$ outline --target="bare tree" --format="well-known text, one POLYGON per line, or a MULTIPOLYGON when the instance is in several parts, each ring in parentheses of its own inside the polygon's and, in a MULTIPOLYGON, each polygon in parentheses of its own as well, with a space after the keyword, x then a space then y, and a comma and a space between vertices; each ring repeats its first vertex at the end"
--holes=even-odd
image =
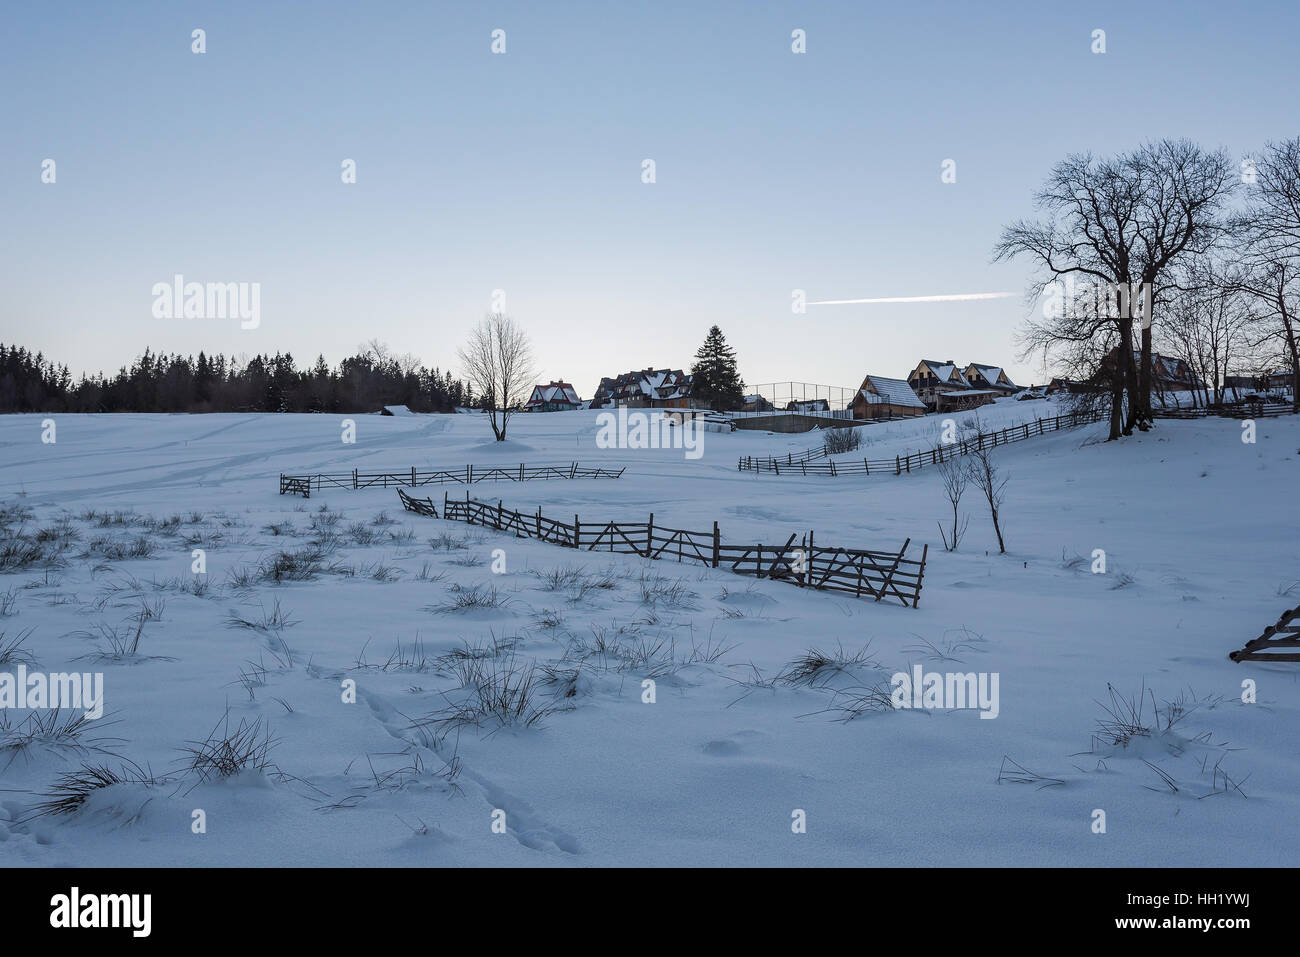
POLYGON ((1228 234, 1226 221, 1219 212, 1236 185, 1226 153, 1222 150, 1208 152, 1186 140, 1165 140, 1142 146, 1129 160, 1144 183, 1138 231, 1140 237, 1139 280, 1151 293, 1142 322, 1138 396, 1131 404, 1130 420, 1144 430, 1153 423, 1151 397, 1153 376, 1152 353, 1154 310, 1165 273, 1187 256, 1206 253, 1228 234))
POLYGON ((1066 314, 1031 323, 1024 338, 1027 353, 1041 348, 1045 356, 1061 345, 1077 359, 1097 351, 1097 340, 1114 342, 1093 370, 1092 378, 1104 380, 1111 394, 1111 441, 1150 425, 1151 328, 1160 285, 1169 267, 1183 254, 1208 248, 1219 235, 1218 211, 1233 186, 1225 153, 1209 153, 1184 140, 1152 143, 1113 159, 1097 160, 1089 154, 1072 155, 1055 167, 1034 199, 1045 218, 1038 221, 1018 221, 1005 228, 993 254, 998 262, 1024 254, 1040 269, 1030 298, 1045 294, 1053 284, 1078 279, 1103 291, 1093 297, 1099 305, 1087 315, 1068 315, 1077 296, 1062 297, 1066 314))
POLYGON ((1005 545, 1000 523, 1001 510, 1005 496, 1005 490, 1009 477, 1002 475, 1000 467, 994 460, 991 449, 977 449, 972 452, 967 467, 971 481, 984 495, 990 510, 991 518, 999 546, 1000 553, 1005 554, 1005 545))
POLYGON ((1300 229, 1300 137, 1288 141, 1267 145, 1256 165, 1256 183, 1250 191, 1247 211, 1237 221, 1244 272, 1241 282, 1241 290, 1253 300, 1257 308, 1257 327, 1262 331, 1259 340, 1262 345, 1272 344, 1279 360, 1290 366, 1293 378, 1293 409, 1300 412, 1300 229))
POLYGON ((509 419, 528 398, 535 378, 531 346, 528 337, 512 318, 500 313, 491 313, 472 331, 466 345, 458 352, 461 366, 474 391, 481 397, 497 441, 505 441, 509 419))
MULTIPOLYGON (((1138 255, 1136 225, 1142 185, 1131 180, 1121 160, 1096 160, 1089 154, 1073 155, 1055 166, 1033 200, 1045 217, 1037 221, 1020 220, 1005 228, 993 254, 996 262, 1027 255, 1040 271, 1028 297, 1032 300, 1048 293, 1051 285, 1082 280, 1084 284, 1106 288, 1131 287, 1136 278, 1138 255)), ((1136 386, 1136 376, 1131 374, 1133 337, 1131 316, 1077 310, 1077 296, 1059 295, 1060 315, 1044 312, 1044 321, 1030 321, 1025 336, 1027 353, 1041 347, 1045 359, 1059 345, 1065 345, 1077 359, 1086 356, 1092 343, 1103 337, 1115 340, 1118 362, 1111 383, 1111 441, 1127 433, 1122 416, 1126 380, 1136 386)), ((1086 377, 1092 378, 1101 367, 1100 362, 1086 377)))
POLYGON ((953 456, 939 463, 937 467, 944 493, 952 507, 952 524, 950 540, 942 522, 938 523, 945 550, 951 553, 956 550, 969 525, 969 516, 959 523, 958 510, 960 501, 967 487, 969 476, 967 468, 960 462, 957 456, 953 456))
MULTIPOLYGON (((1177 282, 1170 287, 1161 333, 1162 349, 1183 360, 1202 384, 1201 396, 1206 406, 1224 402, 1227 376, 1243 361, 1250 358, 1251 344, 1247 329, 1253 318, 1252 303, 1241 287, 1244 270, 1235 262, 1212 255, 1197 255, 1187 260, 1179 269, 1177 282)), ((1198 392, 1193 387, 1194 406, 1198 392)))

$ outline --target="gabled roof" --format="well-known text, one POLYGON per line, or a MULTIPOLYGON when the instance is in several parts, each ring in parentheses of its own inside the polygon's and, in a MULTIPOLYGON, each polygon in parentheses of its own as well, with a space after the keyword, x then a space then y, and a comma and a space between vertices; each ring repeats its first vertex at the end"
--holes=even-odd
POLYGON ((925 408, 924 404, 906 381, 868 374, 865 378, 859 393, 869 404, 887 404, 903 407, 925 408))
MULTIPOLYGON (((1005 375, 1004 368, 976 363, 970 363, 968 368, 972 367, 977 370, 985 380, 991 384, 999 385, 998 380, 1005 375)), ((1006 376, 1007 382, 1012 387, 1015 387, 1009 376, 1006 376)), ((1004 385, 1001 387, 1005 388, 1008 386, 1004 385)))
POLYGON ((943 362, 938 362, 934 360, 923 359, 920 363, 927 366, 939 380, 949 384, 969 388, 970 384, 955 363, 950 360, 943 362))
POLYGON ((626 373, 613 377, 602 377, 598 390, 598 397, 601 393, 614 398, 625 398, 631 395, 640 395, 659 400, 689 397, 692 378, 681 370, 664 369, 648 369, 626 373))
POLYGON ((536 385, 527 404, 565 403, 575 405, 580 405, 581 401, 572 385, 562 381, 556 382, 554 381, 545 385, 536 385))

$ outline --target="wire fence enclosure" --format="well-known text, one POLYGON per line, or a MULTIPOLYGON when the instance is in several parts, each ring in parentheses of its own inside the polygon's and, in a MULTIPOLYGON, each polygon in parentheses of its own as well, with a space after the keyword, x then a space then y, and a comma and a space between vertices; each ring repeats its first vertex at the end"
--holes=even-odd
POLYGON ((280 475, 280 494, 299 494, 308 499, 312 491, 320 491, 327 488, 358 489, 376 487, 417 487, 426 485, 457 484, 468 485, 485 481, 518 481, 589 478, 602 479, 620 478, 625 469, 611 469, 575 464, 531 466, 522 463, 517 466, 480 466, 468 465, 454 469, 406 470, 385 472, 351 472, 280 475))
MULTIPOLYGON (((465 500, 451 500, 445 492, 441 518, 495 529, 573 549, 631 554, 651 559, 688 561, 745 575, 782 581, 801 587, 846 592, 880 601, 888 597, 914 608, 918 606, 929 545, 923 546, 919 559, 906 557, 909 538, 897 552, 817 546, 811 531, 801 536, 792 533, 783 545, 723 543, 717 521, 708 532, 679 529, 656 523, 653 512, 645 522, 584 522, 575 514, 571 523, 544 516, 540 507, 531 514, 469 499, 467 491, 465 500)), ((433 518, 440 515, 432 499, 418 499, 397 490, 404 509, 433 518)))
POLYGON ((1039 419, 993 432, 980 433, 972 437, 937 446, 932 449, 890 459, 835 460, 828 458, 825 445, 774 457, 740 457, 738 469, 742 471, 767 472, 779 475, 901 474, 942 463, 954 457, 997 447, 1052 432, 1097 422, 1109 417, 1109 410, 1089 410, 1069 413, 1046 419, 1039 419))

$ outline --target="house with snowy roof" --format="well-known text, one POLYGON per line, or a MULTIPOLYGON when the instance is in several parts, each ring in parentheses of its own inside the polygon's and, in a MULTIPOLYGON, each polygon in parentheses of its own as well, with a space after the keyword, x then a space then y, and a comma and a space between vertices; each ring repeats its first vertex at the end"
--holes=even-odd
POLYGON ((907 381, 867 374, 851 404, 854 419, 863 420, 917 416, 926 413, 926 407, 907 381))
POLYGON ((602 378, 590 405, 592 409, 611 407, 644 408, 690 408, 690 401, 692 377, 681 370, 648 368, 644 370, 625 373, 619 376, 602 378))
POLYGON ((992 402, 1000 393, 996 390, 988 388, 977 389, 965 377, 961 369, 951 360, 941 362, 933 360, 922 360, 908 377, 907 382, 929 411, 944 412, 972 408, 992 402))
POLYGON ((536 412, 566 411, 582 408, 582 402, 573 386, 565 381, 553 381, 545 385, 536 385, 529 399, 524 406, 525 411, 536 412))
POLYGON ((1002 394, 1009 395, 1018 392, 1021 388, 1011 381, 1003 368, 983 364, 971 363, 963 370, 963 376, 974 389, 992 389, 1002 394))

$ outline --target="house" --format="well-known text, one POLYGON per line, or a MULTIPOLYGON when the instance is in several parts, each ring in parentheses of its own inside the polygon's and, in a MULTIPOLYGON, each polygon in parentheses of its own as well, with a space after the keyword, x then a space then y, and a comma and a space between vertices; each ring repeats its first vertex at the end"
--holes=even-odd
POLYGON ((1016 396, 1017 401, 1025 401, 1042 399, 1046 399, 1047 395, 1044 387, 1031 386, 1020 391, 1016 396))
POLYGON ((525 411, 538 412, 567 411, 582 408, 582 402, 573 386, 565 381, 553 381, 545 385, 536 385, 524 407, 525 411))
MULTIPOLYGON (((1152 353, 1152 387, 1155 392, 1205 391, 1207 385, 1193 373, 1189 364, 1181 359, 1152 353)), ((1109 371, 1115 363, 1118 352, 1117 347, 1109 352, 1102 361, 1101 367, 1094 379, 1102 388, 1109 377, 1109 371)), ((1141 353, 1134 349, 1134 363, 1140 369, 1141 353)))
MULTIPOLYGON (((1189 365, 1183 360, 1152 353, 1153 384, 1157 390, 1178 391, 1203 390, 1206 386, 1192 371, 1189 365)), ((1140 352, 1134 356, 1140 362, 1140 352)))
POLYGON ((827 399, 814 399, 812 400, 794 400, 788 403, 785 410, 791 412, 802 414, 813 414, 831 411, 827 399))
POLYGON ((975 389, 952 360, 941 362, 933 360, 922 360, 909 376, 907 382, 929 411, 944 412, 972 408, 992 402, 1001 393, 992 389, 975 389))
POLYGON ((741 409, 742 412, 752 412, 757 413, 774 411, 774 406, 764 397, 761 394, 745 395, 741 409))
POLYGON ((382 416, 395 416, 402 417, 413 416, 414 414, 406 405, 389 405, 381 408, 379 414, 382 416))
POLYGON ((590 408, 620 407, 637 408, 690 408, 691 382, 693 378, 680 370, 648 368, 642 371, 630 372, 611 378, 602 378, 590 404, 590 408))
POLYGON ((861 420, 916 416, 925 414, 926 406, 906 381, 867 374, 851 404, 854 419, 861 420))
POLYGON ((976 389, 992 389, 1000 393, 1009 395, 1018 392, 1021 388, 1013 383, 1002 368, 993 366, 971 363, 962 372, 964 378, 976 389))
POLYGON ((1047 395, 1051 395, 1059 393, 1070 393, 1078 391, 1080 384, 1074 380, 1064 377, 1053 377, 1044 390, 1047 395))
POLYGON ((1294 391, 1296 383, 1294 372, 1286 370, 1281 370, 1270 373, 1266 378, 1268 391, 1280 393, 1294 391))

